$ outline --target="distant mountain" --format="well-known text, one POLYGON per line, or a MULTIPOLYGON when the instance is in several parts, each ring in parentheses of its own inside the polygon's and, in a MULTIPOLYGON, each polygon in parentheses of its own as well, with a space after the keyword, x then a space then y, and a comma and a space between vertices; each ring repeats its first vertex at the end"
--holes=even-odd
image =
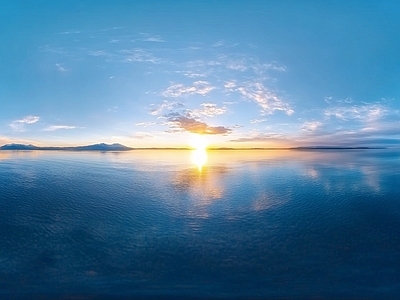
POLYGON ((359 149, 376 149, 378 148, 362 147, 352 147, 334 146, 308 146, 304 147, 295 147, 290 149, 294 149, 303 150, 301 149, 308 150, 340 150, 359 149))
POLYGON ((20 144, 7 144, 0 147, 0 150, 52 150, 75 151, 122 151, 131 150, 132 148, 117 143, 111 144, 99 143, 101 144, 96 144, 84 146, 70 147, 40 147, 29 144, 30 145, 20 144))
POLYGON ((7 144, 0 147, 0 150, 37 150, 38 147, 30 144, 29 145, 21 144, 16 144, 12 143, 14 144, 7 144))
POLYGON ((118 143, 111 144, 99 143, 101 144, 96 144, 85 146, 72 147, 77 151, 124 151, 133 149, 131 148, 118 143))

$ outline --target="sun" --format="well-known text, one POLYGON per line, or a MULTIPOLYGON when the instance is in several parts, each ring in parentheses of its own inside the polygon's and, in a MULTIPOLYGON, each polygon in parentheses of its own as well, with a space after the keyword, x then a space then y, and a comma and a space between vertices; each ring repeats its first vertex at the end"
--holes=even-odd
POLYGON ((207 153, 206 149, 208 144, 204 136, 200 135, 196 135, 194 136, 193 136, 190 142, 190 144, 193 149, 191 159, 192 157, 192 161, 197 167, 199 172, 201 172, 204 165, 206 164, 207 160, 207 153))
POLYGON ((207 149, 208 143, 204 135, 196 134, 194 135, 192 135, 192 136, 189 143, 192 149, 199 150, 205 151, 207 149))

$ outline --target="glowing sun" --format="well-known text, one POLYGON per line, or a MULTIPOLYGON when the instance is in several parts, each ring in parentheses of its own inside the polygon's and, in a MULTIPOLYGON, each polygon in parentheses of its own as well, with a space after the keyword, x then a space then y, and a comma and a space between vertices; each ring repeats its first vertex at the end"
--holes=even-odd
POLYGON ((204 136, 200 135, 195 135, 197 136, 193 136, 190 142, 190 144, 193 149, 191 158, 193 163, 197 166, 198 170, 201 172, 202 168, 205 164, 207 161, 207 153, 206 149, 208 144, 204 136))
POLYGON ((192 136, 190 140, 190 144, 191 148, 195 149, 196 150, 201 150, 205 151, 208 145, 208 143, 205 137, 205 136, 197 134, 196 134, 192 136))

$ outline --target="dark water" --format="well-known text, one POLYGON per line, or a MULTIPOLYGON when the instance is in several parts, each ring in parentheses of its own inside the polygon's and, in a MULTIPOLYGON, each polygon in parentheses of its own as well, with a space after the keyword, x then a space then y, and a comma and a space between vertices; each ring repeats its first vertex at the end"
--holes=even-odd
POLYGON ((182 151, 112 153, 36 152, 0 152, 0 299, 110 299, 400 299, 400 153, 392 150, 354 150, 326 151, 221 151, 208 153, 208 163, 200 170, 190 162, 190 152, 182 151))

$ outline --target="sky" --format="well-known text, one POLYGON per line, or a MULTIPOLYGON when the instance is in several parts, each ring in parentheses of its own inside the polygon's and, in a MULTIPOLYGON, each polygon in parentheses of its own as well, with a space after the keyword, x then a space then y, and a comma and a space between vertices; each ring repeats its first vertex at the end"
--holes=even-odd
POLYGON ((371 147, 400 147, 400 1, 378 1, 289 1, 239 0, 203 1, 120 1, 3 1, 0 5, 1 28, 0 67, 0 145, 8 143, 30 143, 43 146, 67 146, 97 143, 119 143, 133 147, 187 147, 201 134, 209 146, 222 147, 366 146, 371 147))

